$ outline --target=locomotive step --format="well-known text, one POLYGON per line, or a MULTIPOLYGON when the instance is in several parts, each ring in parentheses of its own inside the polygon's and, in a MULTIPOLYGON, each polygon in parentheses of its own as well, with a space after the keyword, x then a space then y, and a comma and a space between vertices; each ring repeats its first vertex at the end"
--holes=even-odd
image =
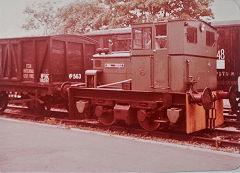
POLYGON ((154 120, 154 122, 161 123, 168 123, 170 121, 166 120, 154 120))

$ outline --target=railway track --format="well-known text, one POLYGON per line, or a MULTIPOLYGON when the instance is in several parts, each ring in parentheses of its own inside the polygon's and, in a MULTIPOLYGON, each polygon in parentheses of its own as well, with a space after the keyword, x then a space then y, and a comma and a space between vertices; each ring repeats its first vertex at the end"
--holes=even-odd
MULTIPOLYGON (((236 123, 232 123, 229 127, 229 122, 225 123, 223 127, 217 128, 213 131, 205 130, 188 135, 167 130, 148 132, 142 129, 137 125, 128 127, 121 124, 121 122, 113 126, 105 126, 93 119, 75 120, 71 120, 67 119, 68 115, 66 111, 52 110, 49 116, 33 115, 30 110, 24 107, 10 107, 4 111, 1 116, 9 118, 29 120, 30 121, 49 124, 54 125, 58 125, 63 126, 67 128, 78 128, 90 130, 103 132, 107 133, 127 136, 131 136, 139 138, 154 140, 163 140, 168 142, 187 143, 196 145, 200 145, 205 144, 218 149, 220 148, 224 149, 229 147, 237 149, 240 153, 240 126, 237 126, 236 123)), ((240 123, 238 121, 233 121, 240 123)))
POLYGON ((225 125, 232 126, 230 125, 239 126, 240 128, 240 121, 239 117, 235 114, 231 114, 231 110, 230 107, 225 107, 223 112, 224 116, 224 121, 225 125))

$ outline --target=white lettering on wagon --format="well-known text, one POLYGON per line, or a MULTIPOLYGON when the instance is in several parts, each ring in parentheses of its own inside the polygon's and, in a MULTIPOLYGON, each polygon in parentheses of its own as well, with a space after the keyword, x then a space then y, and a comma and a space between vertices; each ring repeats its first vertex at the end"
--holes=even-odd
POLYGON ((226 50, 222 49, 218 51, 217 55, 218 59, 216 63, 216 69, 220 70, 223 69, 221 70, 225 69, 225 51, 226 50))
POLYGON ((34 73, 34 70, 32 69, 23 69, 23 73, 34 73))
POLYGON ((76 73, 72 74, 69 74, 69 79, 81 79, 81 74, 77 74, 76 73))
POLYGON ((26 66, 23 70, 23 78, 26 79, 34 79, 34 69, 32 68, 32 64, 26 64, 26 66))
POLYGON ((42 73, 40 76, 40 82, 43 83, 49 83, 49 74, 42 73))
POLYGON ((106 63, 105 66, 107 68, 124 68, 124 64, 122 63, 106 63))

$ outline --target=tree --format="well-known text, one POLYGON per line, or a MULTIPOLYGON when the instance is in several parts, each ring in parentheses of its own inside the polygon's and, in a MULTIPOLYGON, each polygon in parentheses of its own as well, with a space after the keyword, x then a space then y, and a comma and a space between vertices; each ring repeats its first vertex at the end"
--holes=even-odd
POLYGON ((100 5, 97 0, 93 0, 91 1, 78 1, 71 3, 64 7, 59 9, 57 12, 56 18, 60 19, 59 20, 59 26, 58 24, 57 30, 63 33, 84 33, 94 29, 95 30, 100 29, 107 25, 109 20, 108 18, 110 13, 109 9, 100 5))
POLYGON ((27 15, 26 22, 26 24, 22 24, 24 25, 22 27, 27 30, 43 30, 44 33, 42 34, 47 35, 53 30, 54 30, 56 21, 55 14, 56 14, 56 10, 54 7, 56 4, 56 2, 40 2, 36 3, 33 3, 32 6, 28 7, 27 6, 23 13, 27 15))
POLYGON ((28 21, 23 27, 26 29, 34 29, 45 28, 45 34, 51 33, 49 31, 56 33, 70 33, 68 34, 84 33, 93 30, 113 28, 123 27, 127 27, 134 23, 138 23, 155 21, 169 19, 201 19, 208 20, 214 18, 213 14, 210 8, 214 0, 90 0, 82 1, 75 1, 57 9, 53 7, 54 3, 39 3, 38 6, 29 7, 25 9, 25 13, 28 14, 28 21))
POLYGON ((214 17, 210 7, 214 0, 99 0, 100 3, 103 3, 108 6, 111 10, 114 17, 114 22, 109 23, 114 23, 117 25, 128 25, 134 22, 148 22, 167 19, 201 19, 208 20, 214 17))

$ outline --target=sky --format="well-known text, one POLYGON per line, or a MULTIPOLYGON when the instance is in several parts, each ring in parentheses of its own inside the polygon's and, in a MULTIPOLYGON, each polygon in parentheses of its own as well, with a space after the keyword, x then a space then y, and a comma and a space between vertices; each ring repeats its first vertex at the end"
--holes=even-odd
MULTIPOLYGON (((22 26, 25 22, 26 17, 23 13, 24 9, 28 6, 32 4, 32 3, 40 0, 4 0, 0 0, 0 38, 17 37, 40 35, 42 34, 38 31, 25 31, 22 27, 22 26)), ((215 16, 215 21, 230 20, 240 20, 240 0, 215 0, 215 1, 212 7, 213 12, 215 16)), ((69 2, 69 0, 54 0, 58 3, 64 3, 69 2)), ((51 1, 49 0, 42 0, 41 1, 51 1)))

